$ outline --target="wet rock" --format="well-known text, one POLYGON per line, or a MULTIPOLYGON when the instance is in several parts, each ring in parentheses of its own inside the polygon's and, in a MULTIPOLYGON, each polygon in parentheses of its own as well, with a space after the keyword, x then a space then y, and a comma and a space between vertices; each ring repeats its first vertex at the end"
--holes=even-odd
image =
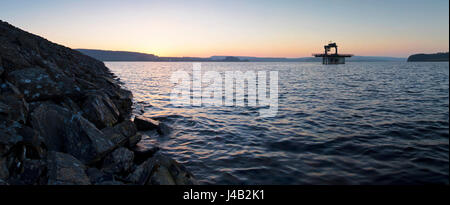
POLYGON ((160 148, 156 146, 144 145, 140 143, 133 147, 131 147, 131 149, 134 153, 135 158, 134 158, 136 163, 139 164, 152 157, 156 152, 160 150, 160 148))
POLYGON ((194 185, 199 184, 193 175, 182 165, 177 162, 173 159, 167 156, 158 153, 151 158, 154 169, 155 167, 154 173, 155 173, 152 177, 150 181, 151 184, 172 184, 172 180, 175 184, 180 185, 194 185), (170 181, 170 176, 172 179, 170 181))
POLYGON ((57 152, 52 151, 48 155, 48 185, 86 185, 90 184, 89 179, 85 173, 86 166, 82 164, 82 162, 78 160, 74 157, 68 154, 57 152))
POLYGON ((149 118, 142 116, 137 116, 134 118, 134 122, 135 124, 137 129, 141 131, 145 131, 149 130, 158 129, 159 125, 159 122, 149 118))
POLYGON ((172 128, 165 123, 162 122, 160 123, 159 124, 157 131, 160 135, 165 136, 169 135, 171 132, 172 128))
POLYGON ((142 135, 141 134, 137 134, 133 136, 128 139, 128 144, 127 146, 131 148, 131 147, 135 147, 141 140, 142 139, 142 135))
POLYGON ((176 183, 173 178, 168 169, 164 166, 159 166, 154 170, 153 174, 150 179, 149 184, 156 185, 176 185, 176 183))
POLYGON ((137 140, 135 136, 136 136, 137 131, 135 126, 134 123, 129 120, 126 120, 118 124, 113 127, 107 127, 102 129, 102 131, 107 138, 111 140, 114 144, 121 146, 122 146, 126 145, 130 143, 130 140, 137 140))
POLYGON ((133 152, 123 147, 120 147, 115 150, 111 153, 106 156, 104 160, 103 167, 103 171, 109 173, 126 173, 131 168, 133 164, 134 154, 133 152))
POLYGON ((125 137, 129 138, 137 134, 137 129, 134 123, 130 120, 124 120, 124 121, 116 125, 115 128, 122 133, 125 137))
POLYGON ((110 127, 117 123, 120 114, 118 110, 114 104, 111 100, 107 95, 95 94, 90 94, 84 102, 82 108, 83 106, 83 116, 86 117, 90 121, 94 123, 98 128, 110 127))

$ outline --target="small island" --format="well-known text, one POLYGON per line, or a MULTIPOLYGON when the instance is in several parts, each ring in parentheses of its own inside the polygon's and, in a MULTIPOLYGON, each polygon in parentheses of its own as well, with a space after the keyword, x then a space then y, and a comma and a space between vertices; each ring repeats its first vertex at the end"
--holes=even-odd
POLYGON ((410 62, 448 62, 449 60, 449 52, 439 52, 441 53, 427 54, 415 54, 408 57, 407 61, 410 62))

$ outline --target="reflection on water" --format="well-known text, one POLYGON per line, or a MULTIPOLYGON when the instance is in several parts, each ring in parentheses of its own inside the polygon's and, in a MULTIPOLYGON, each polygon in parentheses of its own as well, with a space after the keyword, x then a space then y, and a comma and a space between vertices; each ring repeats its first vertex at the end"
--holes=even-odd
POLYGON ((176 107, 170 104, 171 85, 169 79, 171 73, 180 69, 192 72, 192 63, 168 62, 106 62, 107 66, 124 82, 126 87, 133 91, 137 115, 144 111, 147 116, 159 119, 174 128, 168 136, 160 137, 150 133, 146 141, 149 145, 156 144, 165 152, 187 166, 200 179, 206 183, 221 184, 374 184, 449 183, 449 63, 350 63, 343 65, 325 66, 315 63, 202 63, 202 71, 212 70, 222 72, 232 70, 279 71, 279 104, 277 117, 261 118, 257 108, 251 107, 176 107))

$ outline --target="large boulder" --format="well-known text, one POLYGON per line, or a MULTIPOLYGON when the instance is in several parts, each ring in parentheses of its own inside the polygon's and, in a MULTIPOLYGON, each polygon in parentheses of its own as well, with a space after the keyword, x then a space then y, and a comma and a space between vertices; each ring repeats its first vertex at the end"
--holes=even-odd
POLYGON ((25 100, 23 95, 18 88, 6 80, 5 82, 0 84, 0 120, 10 120, 17 121, 25 124, 28 116, 29 108, 28 104, 25 100))
POLYGON ((46 145, 49 150, 66 152, 74 156, 84 163, 93 163, 98 161, 116 146, 99 130, 90 122, 78 114, 73 113, 67 109, 57 105, 51 104, 42 104, 32 112, 31 117, 32 118, 31 123, 34 129, 38 130, 43 137, 46 145))
POLYGON ((33 185, 46 184, 46 181, 47 177, 45 174, 47 170, 46 169, 46 162, 43 160, 25 159, 21 168, 16 177, 15 177, 10 180, 11 184, 29 185, 33 185))
POLYGON ((149 159, 137 166, 135 170, 127 176, 126 180, 131 183, 133 184, 140 185, 146 185, 149 180, 154 167, 153 168, 154 164, 153 161, 150 159, 149 159))
POLYGON ((90 121, 94 123, 98 128, 110 127, 117 123, 119 118, 120 113, 114 104, 111 100, 107 95, 97 94, 90 94, 84 102, 82 106, 83 111, 83 115, 90 121))
POLYGON ((144 162, 137 167, 134 172, 130 174, 127 178, 128 181, 135 184, 164 185, 195 185, 200 184, 191 173, 182 165, 177 162, 173 159, 160 153, 156 153, 155 155, 144 162))
POLYGON ((28 102, 40 100, 46 100, 56 98, 61 98, 64 91, 64 87, 53 80, 51 76, 47 73, 45 69, 38 67, 32 67, 13 71, 8 73, 7 79, 17 86, 24 95, 28 102))
POLYGON ((43 139, 46 146, 49 150, 58 151, 64 151, 64 138, 66 127, 66 125, 72 117, 72 113, 68 110, 64 108, 54 104, 47 103, 43 103, 35 109, 33 111, 30 116, 31 116, 31 124, 34 129, 38 131, 40 135, 43 139))
POLYGON ((66 126, 65 133, 65 140, 64 147, 67 152, 71 154, 78 159, 87 164, 95 163, 116 147, 109 139, 105 137, 101 131, 96 128, 93 124, 79 115, 73 115, 69 121, 66 126))
POLYGON ((159 125, 159 122, 150 118, 149 118, 142 116, 137 116, 134 118, 134 122, 135 124, 137 129, 141 131, 146 131, 151 130, 158 129, 159 125))
POLYGON ((48 155, 48 162, 47 160, 48 168, 48 185, 89 185, 90 181, 88 177, 85 172, 86 168, 81 161, 78 160, 74 157, 68 154, 57 152, 52 151, 48 155))
POLYGON ((122 146, 129 145, 135 143, 140 140, 140 138, 137 133, 136 127, 135 127, 134 123, 129 120, 126 120, 118 124, 113 127, 108 127, 104 128, 101 130, 107 138, 111 140, 114 144, 118 146, 122 146))
POLYGON ((153 171, 153 175, 150 179, 150 184, 155 184, 168 185, 172 184, 181 185, 195 185, 199 184, 193 175, 182 165, 177 162, 173 159, 160 153, 156 153, 151 159, 153 164, 154 169, 153 171))
POLYGON ((133 152, 123 147, 120 147, 115 150, 106 156, 103 163, 103 171, 109 173, 118 173, 116 174, 126 173, 129 171, 133 164, 134 154, 133 152))

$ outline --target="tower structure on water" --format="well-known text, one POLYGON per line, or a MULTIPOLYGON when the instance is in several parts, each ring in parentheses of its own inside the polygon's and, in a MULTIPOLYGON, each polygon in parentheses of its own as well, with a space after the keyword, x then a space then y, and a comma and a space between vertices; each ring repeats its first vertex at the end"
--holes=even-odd
POLYGON ((351 57, 354 55, 350 54, 338 54, 338 47, 336 43, 329 43, 329 44, 324 46, 324 53, 318 54, 313 54, 313 56, 318 57, 322 57, 322 60, 323 64, 345 64, 345 58, 347 57, 351 57), (335 51, 334 53, 330 52, 333 47, 335 51))

